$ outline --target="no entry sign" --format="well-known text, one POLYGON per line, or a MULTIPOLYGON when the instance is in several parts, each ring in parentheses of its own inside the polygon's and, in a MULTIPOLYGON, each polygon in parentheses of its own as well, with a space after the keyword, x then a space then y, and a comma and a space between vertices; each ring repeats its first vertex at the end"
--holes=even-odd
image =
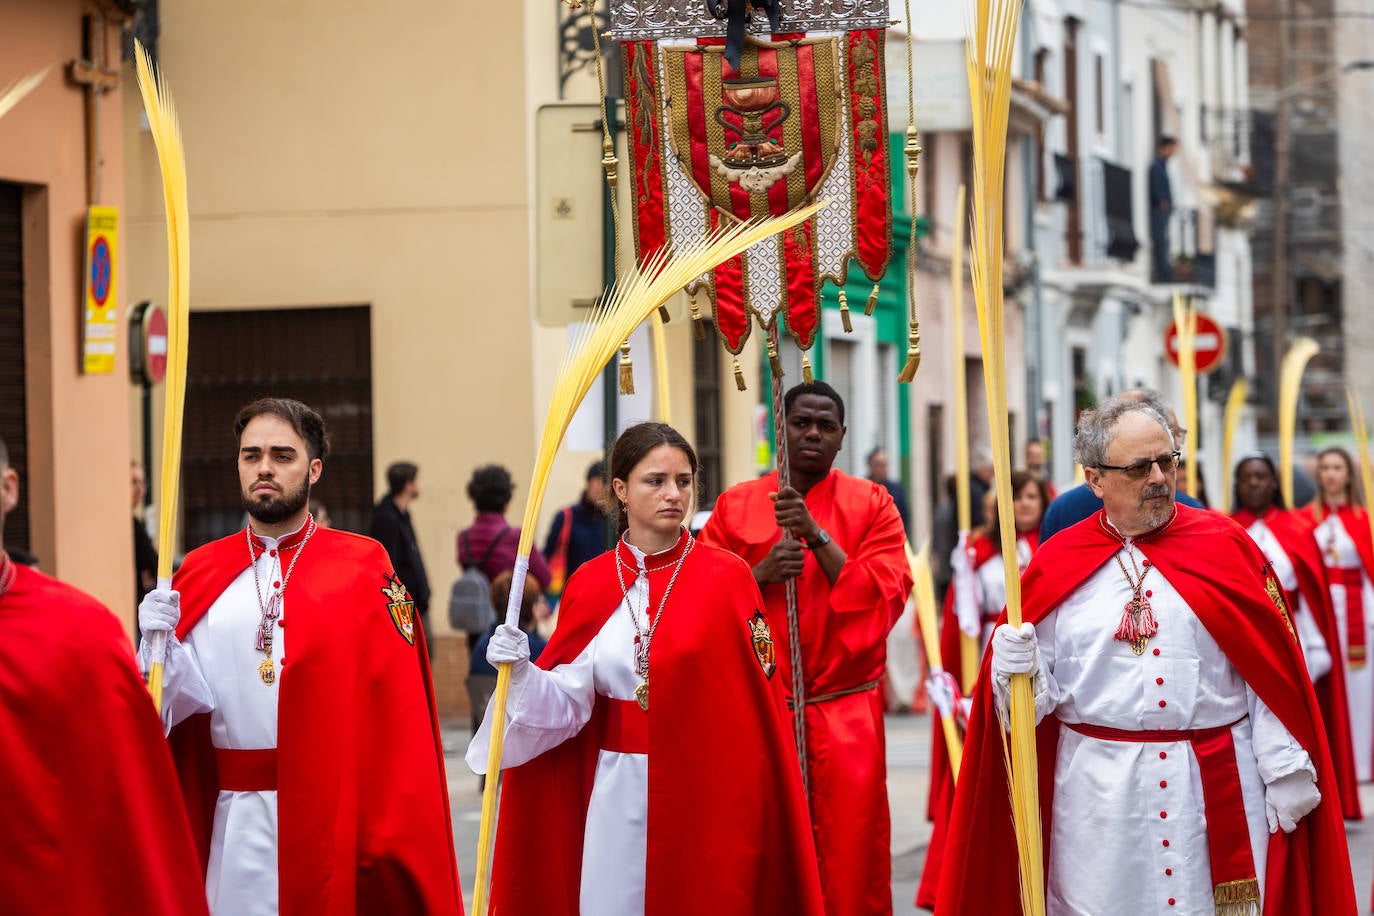
MULTIPOLYGON (((1199 312, 1196 317, 1195 355, 1196 371, 1200 374, 1211 372, 1219 366, 1225 357, 1228 346, 1228 337, 1225 329, 1209 316, 1199 312)), ((1165 347, 1167 356, 1175 366, 1179 366, 1179 352, 1178 327, 1176 322, 1170 324, 1165 334, 1165 347)))

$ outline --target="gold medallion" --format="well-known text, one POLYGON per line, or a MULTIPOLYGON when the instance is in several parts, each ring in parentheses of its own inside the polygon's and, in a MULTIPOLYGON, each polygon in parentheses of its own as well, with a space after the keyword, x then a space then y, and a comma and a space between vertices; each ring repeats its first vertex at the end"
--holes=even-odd
POLYGON ((642 681, 640 685, 635 689, 634 694, 636 701, 642 710, 647 711, 648 705, 648 690, 647 681, 642 681))
POLYGON ((275 682, 275 673, 273 661, 269 658, 265 658, 258 666, 258 672, 264 684, 270 686, 275 682))

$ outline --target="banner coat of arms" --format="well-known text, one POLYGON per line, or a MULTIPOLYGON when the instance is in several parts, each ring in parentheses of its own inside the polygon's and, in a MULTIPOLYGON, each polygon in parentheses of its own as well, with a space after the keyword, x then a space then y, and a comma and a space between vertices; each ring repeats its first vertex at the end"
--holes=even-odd
MULTIPOLYGON (((724 24, 708 17, 703 0, 650 4, 648 0, 624 0, 612 6, 612 35, 621 40, 629 147, 634 176, 636 248, 641 264, 674 238, 694 238, 726 221, 781 214, 817 199, 835 200, 812 220, 729 261, 687 288, 692 297, 704 295, 712 303, 716 327, 730 352, 738 355, 749 336, 753 316, 767 329, 780 317, 801 350, 815 342, 824 281, 843 286, 852 260, 874 283, 882 277, 890 260, 892 220, 883 46, 887 16, 886 0, 782 0, 781 25, 790 31, 745 35, 737 68, 727 58, 724 24)), ((756 17, 750 28, 770 27, 762 17, 756 17)))

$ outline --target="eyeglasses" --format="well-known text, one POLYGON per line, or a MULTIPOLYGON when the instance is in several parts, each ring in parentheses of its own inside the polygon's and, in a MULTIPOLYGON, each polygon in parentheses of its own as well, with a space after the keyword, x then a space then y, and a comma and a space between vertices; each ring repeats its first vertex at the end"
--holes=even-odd
POLYGON ((1151 474, 1151 466, 1157 464, 1161 472, 1166 474, 1176 469, 1180 461, 1181 455, 1180 451, 1173 451, 1152 459, 1147 459, 1124 466, 1117 466, 1102 464, 1097 465, 1098 470, 1115 470, 1123 472, 1128 478, 1136 480, 1143 479, 1151 474))

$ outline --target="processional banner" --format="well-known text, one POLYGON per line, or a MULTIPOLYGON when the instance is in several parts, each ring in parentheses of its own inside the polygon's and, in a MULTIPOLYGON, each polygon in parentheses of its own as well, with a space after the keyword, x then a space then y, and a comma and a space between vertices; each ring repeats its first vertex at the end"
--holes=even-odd
MULTIPOLYGON (((890 262, 892 221, 884 58, 887 0, 771 0, 760 3, 743 28, 723 13, 724 0, 611 0, 611 37, 621 42, 629 150, 634 176, 636 254, 642 264, 673 241, 694 239, 727 222, 785 213, 818 199, 834 199, 817 216, 723 264, 687 287, 696 319, 700 297, 709 302, 717 328, 728 350, 738 355, 748 338, 754 316, 765 329, 780 318, 802 351, 815 342, 824 282, 844 285, 852 261, 876 284, 890 262)), ((730 2, 737 16, 749 4, 730 2)))

